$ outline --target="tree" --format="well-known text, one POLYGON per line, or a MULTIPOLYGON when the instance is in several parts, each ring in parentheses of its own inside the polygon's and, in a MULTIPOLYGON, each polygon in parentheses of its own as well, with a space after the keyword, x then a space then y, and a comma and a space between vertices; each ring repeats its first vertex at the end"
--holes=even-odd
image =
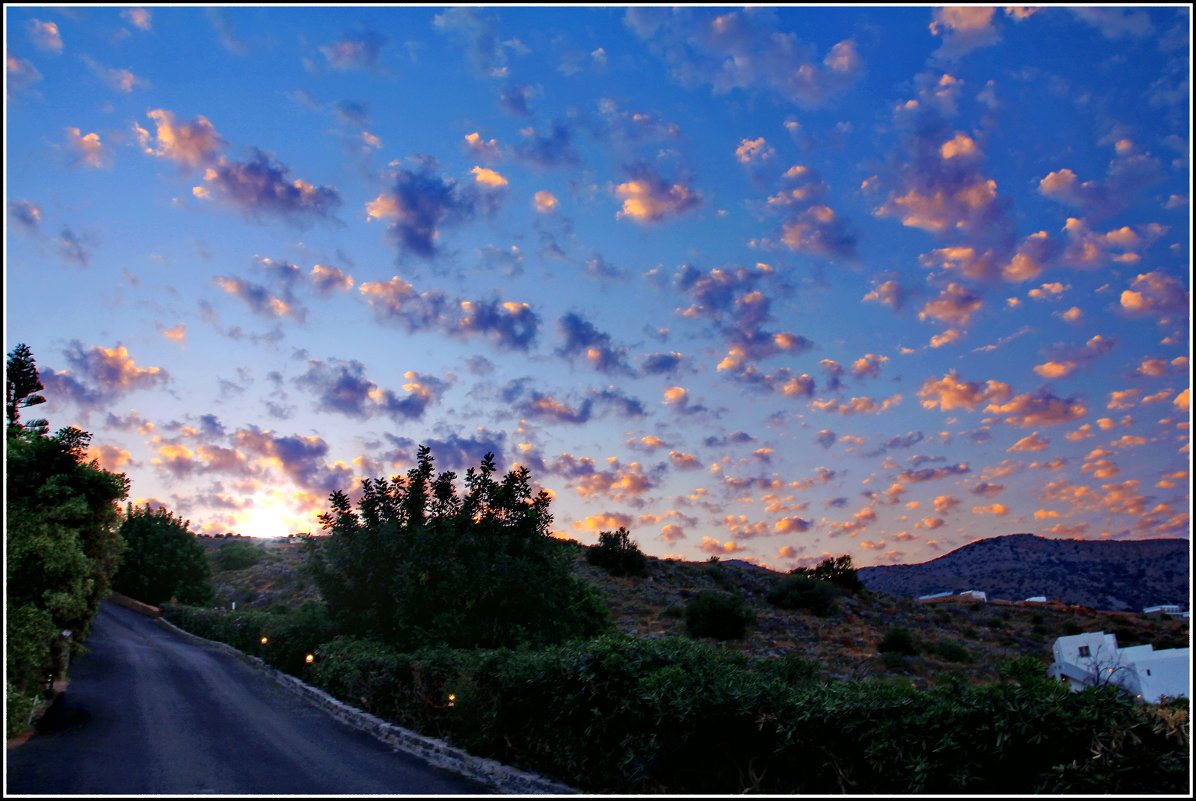
POLYGON ((685 608, 685 618, 687 630, 690 636, 696 637, 707 636, 721 640, 742 639, 745 635, 748 627, 755 622, 756 615, 741 594, 714 590, 704 590, 688 602, 685 608))
POLYGON ((840 593, 838 586, 827 581, 817 580, 805 574, 790 574, 781 578, 766 595, 769 603, 779 608, 791 610, 805 609, 814 614, 823 617, 829 616, 833 612, 840 593))
POLYGON ((789 572, 793 574, 804 575, 816 580, 830 582, 851 593, 856 593, 865 589, 853 565, 851 555, 845 554, 837 558, 827 558, 812 569, 799 567, 789 572))
POLYGON ((586 562, 601 567, 616 576, 644 575, 647 568, 647 558, 639 548, 637 543, 630 539, 630 534, 625 527, 620 527, 616 532, 600 531, 598 544, 589 549, 586 554, 586 562))
POLYGON ((523 643, 544 644, 596 633, 608 626, 608 614, 594 588, 572 575, 567 549, 550 535, 549 495, 544 491, 532 495, 528 470, 521 466, 495 482, 493 454, 486 454, 479 468, 466 470, 464 494, 457 493, 455 472, 435 474, 429 448, 419 447, 416 465, 402 478, 364 480, 356 512, 343 491, 330 494, 331 510, 319 518, 328 535, 304 537, 310 570, 336 624, 345 631, 406 648, 442 644, 457 647, 501 647, 523 643))
POLYGON ((120 558, 122 542, 117 532, 120 516, 118 503, 128 495, 128 477, 101 469, 96 461, 85 461, 90 434, 69 426, 49 436, 44 419, 20 426, 18 410, 45 400, 32 394, 41 388, 32 355, 23 344, 9 353, 7 378, 8 424, 6 431, 6 509, 5 532, 6 570, 6 655, 9 735, 23 728, 37 708, 42 683, 61 677, 86 637, 120 558))
POLYGON ((117 591, 148 604, 157 605, 173 599, 190 604, 207 604, 215 593, 210 578, 211 568, 204 547, 189 529, 189 521, 184 521, 165 508, 137 507, 130 504, 119 532, 126 545, 126 553, 112 583, 117 591))
MULTIPOLYGON (((45 397, 35 394, 43 389, 32 353, 28 346, 22 343, 16 346, 8 355, 6 374, 6 407, 8 422, 12 426, 18 423, 19 417, 18 409, 40 404, 46 401, 45 397)), ((34 428, 45 427, 46 420, 34 420, 27 426, 34 428)))

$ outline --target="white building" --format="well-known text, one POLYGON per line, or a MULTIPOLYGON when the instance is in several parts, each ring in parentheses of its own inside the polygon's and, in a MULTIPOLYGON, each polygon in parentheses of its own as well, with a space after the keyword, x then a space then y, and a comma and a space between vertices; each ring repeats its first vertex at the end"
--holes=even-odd
POLYGON ((1190 648, 1155 650, 1149 644, 1119 649, 1115 635, 1102 632, 1088 632, 1082 634, 1057 638, 1052 648, 1054 661, 1049 670, 1049 676, 1067 682, 1074 692, 1089 686, 1115 685, 1143 701, 1157 703, 1164 697, 1190 697, 1190 648))
POLYGON ((962 597, 966 597, 981 601, 987 602, 987 597, 985 591, 973 590, 967 590, 958 594, 962 597))

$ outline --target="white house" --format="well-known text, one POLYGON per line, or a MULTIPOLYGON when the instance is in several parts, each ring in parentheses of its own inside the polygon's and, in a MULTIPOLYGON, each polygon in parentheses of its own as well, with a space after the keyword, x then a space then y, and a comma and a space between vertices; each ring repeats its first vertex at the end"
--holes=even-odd
POLYGON ((1115 635, 1102 632, 1088 632, 1057 638, 1052 648, 1054 661, 1047 673, 1052 677, 1067 682, 1073 691, 1100 685, 1117 685, 1136 698, 1155 704, 1163 697, 1190 697, 1190 648, 1155 650, 1149 644, 1119 649, 1115 635))
POLYGON ((987 601, 987 597, 985 591, 973 590, 967 590, 958 594, 962 597, 967 597, 981 601, 987 601))
POLYGON ((1160 605, 1149 607, 1143 609, 1143 614, 1150 616, 1153 615, 1166 615, 1173 618, 1187 617, 1187 614, 1180 605, 1168 605, 1160 605))

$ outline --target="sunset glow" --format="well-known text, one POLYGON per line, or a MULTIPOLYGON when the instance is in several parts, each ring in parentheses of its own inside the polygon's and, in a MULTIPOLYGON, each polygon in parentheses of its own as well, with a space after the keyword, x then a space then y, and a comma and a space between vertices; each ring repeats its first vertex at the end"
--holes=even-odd
POLYGON ((7 7, 6 351, 21 341, 33 349, 48 400, 34 415, 92 432, 91 457, 131 477, 131 499, 167 506, 201 532, 273 537, 316 530, 329 493, 410 469, 420 443, 430 444, 437 468, 460 474, 491 451, 501 471, 520 463, 553 495, 554 533, 590 544, 621 524, 653 556, 742 558, 783 570, 849 552, 859 565, 925 561, 980 538, 1019 532, 1097 540, 1190 536, 1190 25, 1188 7, 679 7, 221 7, 7 7))

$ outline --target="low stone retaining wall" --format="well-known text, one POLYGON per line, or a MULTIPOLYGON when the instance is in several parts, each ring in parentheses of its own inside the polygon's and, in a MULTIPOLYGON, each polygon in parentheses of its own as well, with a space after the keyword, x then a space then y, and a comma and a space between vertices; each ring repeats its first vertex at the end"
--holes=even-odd
POLYGON ((207 639, 183 630, 158 616, 157 625, 232 655, 263 673, 280 686, 304 697, 338 719, 404 752, 415 756, 434 766, 454 772, 489 786, 504 794, 537 794, 560 795, 577 794, 577 790, 542 776, 505 765, 496 761, 471 755, 440 740, 422 735, 391 723, 342 702, 327 693, 269 665, 259 658, 245 653, 224 643, 207 639))
POLYGON ((161 614, 161 610, 157 607, 149 605, 114 591, 111 591, 106 599, 116 604, 153 618, 160 618, 161 614))

